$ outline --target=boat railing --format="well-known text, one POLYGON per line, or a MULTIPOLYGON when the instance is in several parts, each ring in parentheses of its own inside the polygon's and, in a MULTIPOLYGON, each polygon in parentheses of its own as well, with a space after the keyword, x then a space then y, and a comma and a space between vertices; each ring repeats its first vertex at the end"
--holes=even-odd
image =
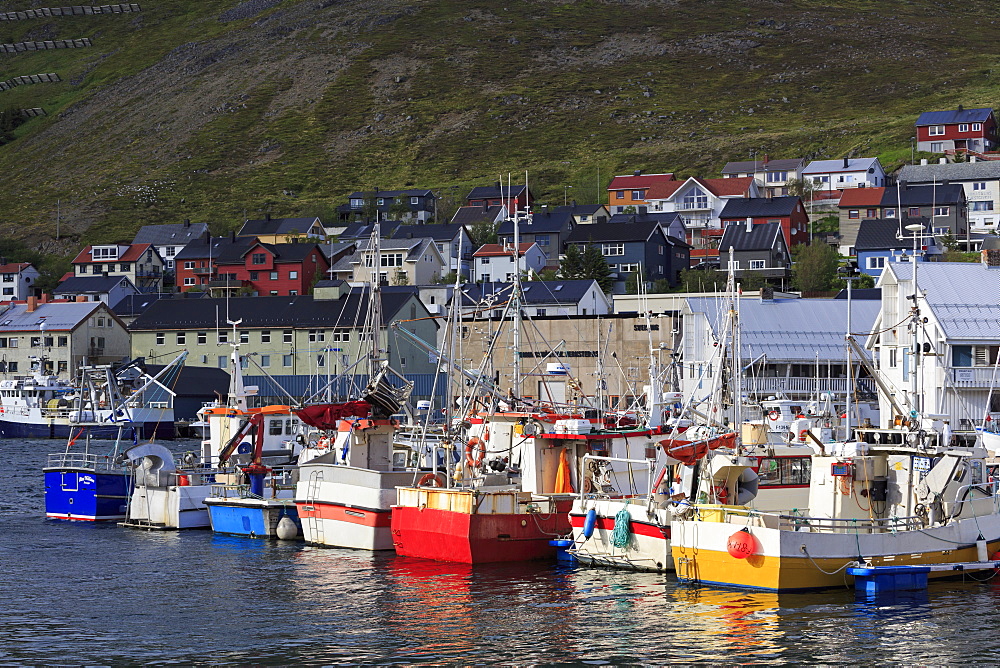
MULTIPOLYGON (((647 467, 648 471, 648 479, 647 489, 652 490, 654 486, 654 476, 656 463, 656 459, 636 459, 597 455, 589 454, 585 454, 582 459, 580 465, 581 469, 580 474, 580 479, 583 480, 587 475, 587 465, 588 461, 600 461, 626 463, 630 465, 634 465, 647 467)), ((581 483, 580 488, 579 497, 581 500, 587 497, 595 497, 600 496, 605 497, 610 495, 598 492, 596 488, 590 492, 586 491, 585 485, 581 483)))
POLYGON ((695 507, 701 519, 711 518, 711 521, 731 522, 737 519, 748 524, 793 531, 804 531, 814 533, 889 533, 904 530, 920 529, 925 527, 926 517, 920 515, 882 518, 873 517, 865 518, 839 518, 815 517, 797 513, 765 512, 749 508, 713 505, 700 505, 695 507))
POLYGON ((124 468, 115 462, 115 458, 110 455, 102 455, 86 452, 70 452, 50 453, 47 459, 47 467, 56 468, 76 468, 116 470, 124 468))

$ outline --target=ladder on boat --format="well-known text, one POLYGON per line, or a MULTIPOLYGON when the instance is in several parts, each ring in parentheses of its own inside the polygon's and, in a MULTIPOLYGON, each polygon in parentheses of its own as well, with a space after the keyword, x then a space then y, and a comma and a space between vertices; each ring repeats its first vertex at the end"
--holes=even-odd
POLYGON ((316 516, 315 507, 315 502, 319 495, 321 486, 323 481, 323 471, 313 471, 310 475, 307 487, 306 496, 306 501, 313 506, 314 510, 310 516, 306 518, 304 528, 308 526, 309 530, 307 533, 304 529, 304 535, 307 541, 316 544, 325 544, 324 524, 322 519, 316 516))

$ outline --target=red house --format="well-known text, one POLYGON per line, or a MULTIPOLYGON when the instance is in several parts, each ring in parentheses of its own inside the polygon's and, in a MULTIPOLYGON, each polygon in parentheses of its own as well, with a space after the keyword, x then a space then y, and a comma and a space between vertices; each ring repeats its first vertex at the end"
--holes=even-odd
POLYGON ((264 244, 253 238, 226 238, 215 238, 209 243, 189 245, 174 258, 178 286, 183 291, 194 289, 236 290, 248 288, 262 296, 307 295, 317 273, 327 272, 329 265, 328 261, 318 244, 304 243, 264 244))
POLYGON ((984 152, 993 150, 997 145, 997 123, 992 108, 965 109, 960 105, 957 110, 925 112, 920 115, 915 123, 917 136, 917 150, 938 153, 957 151, 984 152))
POLYGON ((608 199, 609 212, 613 214, 624 213, 624 209, 630 206, 647 206, 647 192, 652 188, 674 180, 674 175, 670 173, 654 174, 643 174, 641 170, 637 170, 631 175, 615 176, 608 187, 608 199))
POLYGON ((745 198, 729 200, 720 215, 723 227, 733 224, 744 224, 779 223, 788 247, 809 241, 808 228, 809 218, 801 199, 795 195, 769 198, 745 198))

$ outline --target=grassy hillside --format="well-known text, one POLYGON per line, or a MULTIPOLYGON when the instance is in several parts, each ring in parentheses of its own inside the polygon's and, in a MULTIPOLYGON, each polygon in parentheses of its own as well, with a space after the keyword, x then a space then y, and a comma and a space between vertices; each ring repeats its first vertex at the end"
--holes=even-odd
MULTIPOLYGON (((0 79, 55 71, 63 81, 2 91, 0 108, 43 107, 50 115, 21 124, 0 151, 0 235, 56 255, 71 253, 83 242, 127 239, 141 223, 207 221, 220 233, 265 210, 277 215, 326 212, 356 189, 425 186, 456 197, 510 172, 521 182, 525 169, 541 198, 560 204, 567 189, 578 201, 594 201, 611 174, 642 168, 716 177, 725 161, 769 153, 772 157, 878 155, 891 167, 909 159, 913 120, 921 110, 997 105, 998 59, 993 15, 967 3, 920 0, 886 3, 857 0, 248 0, 146 0, 138 14, 67 17, 0 23, 3 42, 90 37, 93 47, 0 56, 0 79), (58 207, 61 240, 55 240, 58 207)), ((67 4, 26 0, 0 3, 5 11, 67 4)))

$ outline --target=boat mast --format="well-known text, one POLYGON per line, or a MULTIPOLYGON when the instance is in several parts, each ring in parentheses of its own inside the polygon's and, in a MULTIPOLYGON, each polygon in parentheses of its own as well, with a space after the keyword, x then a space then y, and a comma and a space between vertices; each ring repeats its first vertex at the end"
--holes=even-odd
MULTIPOLYGON (((513 376, 513 389, 515 397, 520 397, 522 389, 521 384, 521 365, 520 361, 521 343, 521 291, 519 245, 519 212, 515 212, 513 222, 513 243, 514 270, 511 297, 511 307, 513 311, 513 376)), ((510 173, 508 179, 508 195, 511 190, 510 173)), ((527 191, 527 180, 528 176, 526 170, 525 191, 527 191)), ((527 202, 524 210, 527 212, 527 202)))

